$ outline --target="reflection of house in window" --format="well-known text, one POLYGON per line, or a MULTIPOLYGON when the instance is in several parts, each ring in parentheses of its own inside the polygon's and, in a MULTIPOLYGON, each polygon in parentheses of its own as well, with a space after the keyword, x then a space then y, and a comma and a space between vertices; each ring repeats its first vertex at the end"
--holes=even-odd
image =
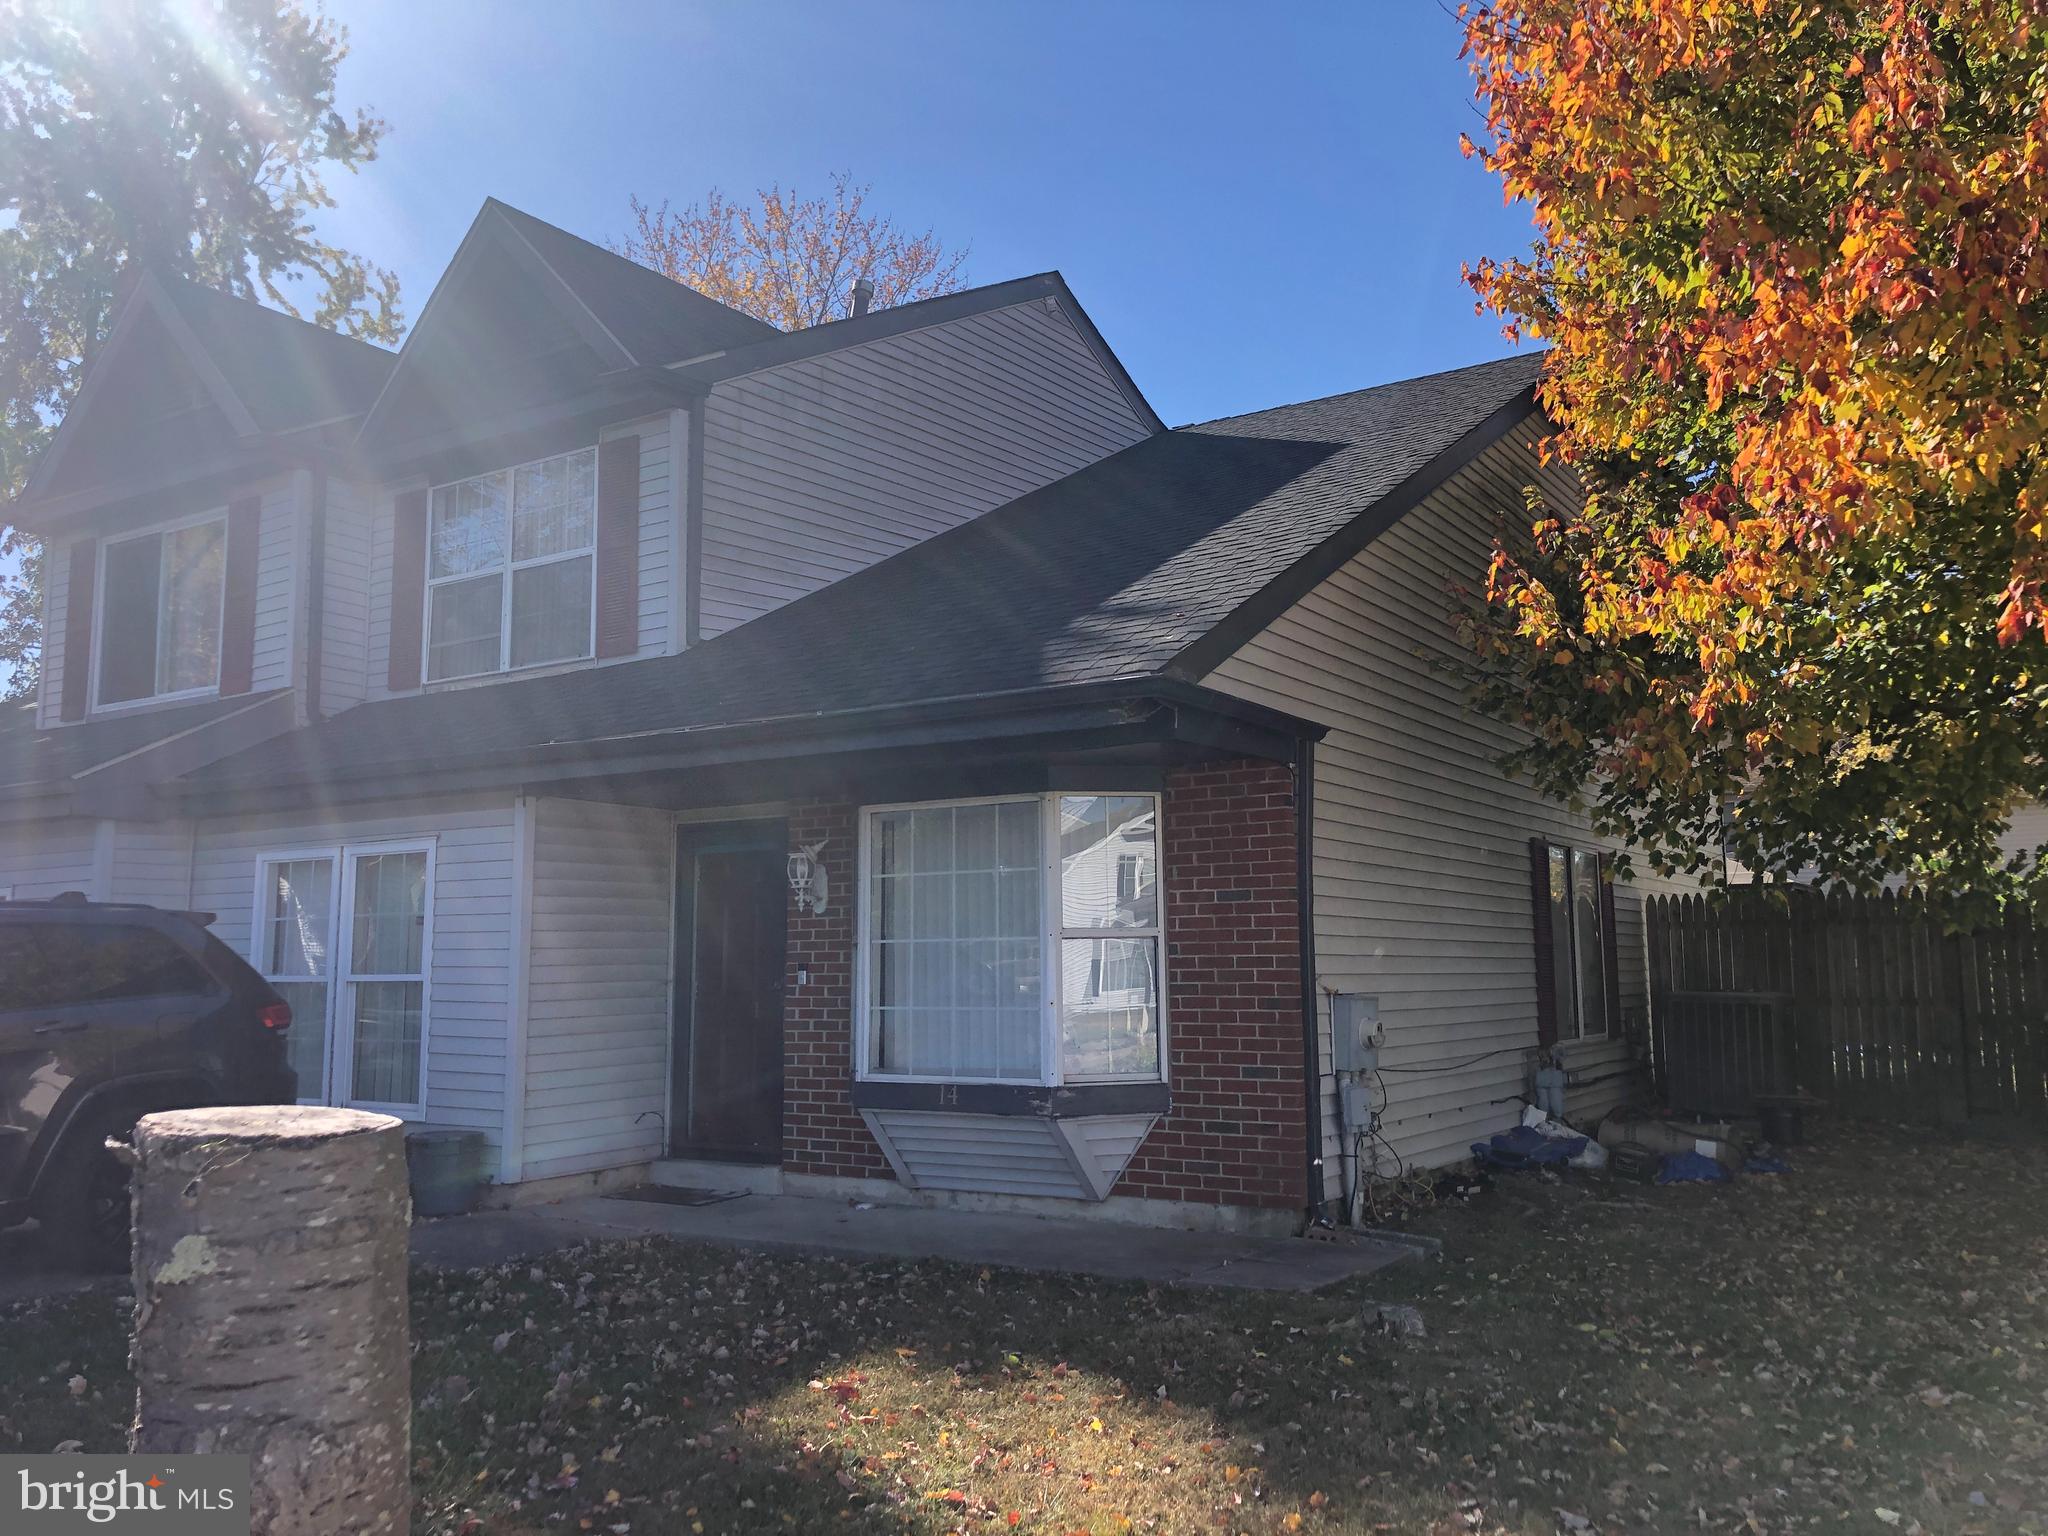
POLYGON ((1158 1042, 1158 945, 1160 919, 1157 879, 1157 804, 1150 796, 1069 797, 1061 800, 1062 913, 1061 990, 1067 1071, 1074 1076, 1103 1076, 1156 1070, 1158 1042))

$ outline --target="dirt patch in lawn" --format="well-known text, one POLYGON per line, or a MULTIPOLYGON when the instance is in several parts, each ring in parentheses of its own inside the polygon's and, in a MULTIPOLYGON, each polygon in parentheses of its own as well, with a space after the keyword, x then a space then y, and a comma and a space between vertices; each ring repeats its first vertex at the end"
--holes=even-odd
MULTIPOLYGON (((569 1530, 646 1536, 765 1531, 1653 1531, 2040 1531, 2048 1528, 2048 1149, 1854 1132, 1796 1155, 1791 1177, 1662 1190, 1581 1177, 1509 1176, 1470 1205, 1426 1212, 1413 1224, 1445 1239, 1445 1258, 1310 1298, 1157 1290, 948 1267, 803 1261, 636 1242, 473 1275, 415 1275, 417 1531, 498 1535, 569 1530), (1394 1337, 1362 1322, 1368 1299, 1418 1305, 1429 1336, 1394 1337)), ((88 1294, 0 1313, 0 1450, 119 1449, 130 1403, 120 1298, 88 1294)))

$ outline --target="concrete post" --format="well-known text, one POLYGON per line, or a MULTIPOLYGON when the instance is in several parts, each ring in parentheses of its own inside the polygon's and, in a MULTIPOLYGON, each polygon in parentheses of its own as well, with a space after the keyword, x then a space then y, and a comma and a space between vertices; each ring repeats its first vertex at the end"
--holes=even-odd
POLYGON ((137 1302, 132 1355, 139 1395, 131 1448, 138 1452, 250 1454, 253 1530, 256 1536, 406 1536, 409 1520, 410 1409, 407 1244, 410 1210, 402 1122, 387 1116, 314 1106, 182 1110, 144 1116, 135 1131, 133 1268, 137 1302))

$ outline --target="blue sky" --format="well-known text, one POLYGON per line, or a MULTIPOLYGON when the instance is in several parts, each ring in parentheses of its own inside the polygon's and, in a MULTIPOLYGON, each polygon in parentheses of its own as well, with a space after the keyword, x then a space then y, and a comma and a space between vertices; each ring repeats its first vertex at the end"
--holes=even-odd
POLYGON ((1321 396, 1498 356, 1510 350, 1494 319, 1475 317, 1460 263, 1527 246, 1528 220, 1456 146, 1478 123, 1449 0, 1389 0, 1281 5, 1174 0, 1084 4, 1053 0, 612 0, 573 6, 532 0, 328 0, 352 44, 340 78, 343 107, 371 106, 392 124, 379 161, 329 182, 339 205, 319 221, 324 236, 398 272, 414 319, 487 194, 600 242, 624 235, 631 196, 687 204, 715 185, 736 196, 773 183, 823 191, 834 168, 873 184, 873 207, 970 249, 967 279, 986 283, 1057 267, 1169 425, 1321 396))
POLYGON ((1528 222, 1456 143, 1476 122, 1451 8, 1430 0, 1276 6, 1181 3, 1071 4, 993 0, 834 3, 429 3, 413 0, 329 0, 352 36, 342 100, 375 107, 393 125, 380 161, 332 184, 341 206, 321 222, 328 237, 398 271, 414 317, 486 194, 601 242, 625 232, 629 195, 687 203, 715 185, 734 195, 774 182, 821 190, 834 167, 874 184, 874 206, 971 248, 968 279, 983 283, 1058 267, 1166 421, 1175 424, 1335 392, 1503 354, 1498 322, 1474 316, 1460 261, 1526 246, 1528 222))

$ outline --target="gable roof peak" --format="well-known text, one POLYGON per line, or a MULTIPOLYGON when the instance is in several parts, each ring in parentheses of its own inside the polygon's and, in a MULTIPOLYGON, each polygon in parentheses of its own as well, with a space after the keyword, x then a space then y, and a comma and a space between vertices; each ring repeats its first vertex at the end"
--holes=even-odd
POLYGON ((506 223, 575 296, 620 341, 637 365, 660 366, 707 351, 742 345, 781 334, 777 327, 727 306, 666 275, 494 197, 488 197, 484 209, 506 223))

